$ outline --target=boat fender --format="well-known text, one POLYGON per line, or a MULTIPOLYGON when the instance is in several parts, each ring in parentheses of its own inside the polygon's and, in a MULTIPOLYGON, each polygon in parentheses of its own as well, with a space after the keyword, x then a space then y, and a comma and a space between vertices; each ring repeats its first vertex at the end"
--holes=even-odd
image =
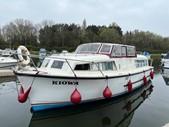
POLYGON ((150 73, 151 80, 152 79, 154 78, 154 74, 152 70, 150 73))
POLYGON ((131 92, 132 92, 132 83, 130 79, 127 85, 128 87, 128 91, 131 92))
POLYGON ((30 63, 30 54, 28 50, 25 46, 22 45, 18 47, 17 50, 18 57, 22 64, 26 65, 30 63), (22 50, 25 52, 26 56, 26 60, 24 59, 22 54, 22 50))
POLYGON ((112 97, 112 93, 108 86, 107 86, 103 92, 103 96, 106 98, 111 98, 112 97))
POLYGON ((77 104, 81 102, 81 98, 82 98, 80 93, 76 88, 72 94, 71 93, 70 99, 72 103, 77 104))
POLYGON ((18 95, 18 100, 21 104, 22 103, 26 102, 31 89, 31 87, 29 87, 29 88, 24 94, 24 90, 22 86, 22 84, 19 92, 18 95))
POLYGON ((148 84, 147 83, 147 79, 145 75, 144 74, 143 81, 144 85, 148 84))

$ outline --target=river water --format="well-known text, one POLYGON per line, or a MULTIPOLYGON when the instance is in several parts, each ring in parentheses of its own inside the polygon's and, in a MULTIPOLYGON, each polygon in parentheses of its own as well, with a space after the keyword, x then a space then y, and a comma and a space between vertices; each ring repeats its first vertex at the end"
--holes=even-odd
POLYGON ((28 102, 22 104, 18 103, 17 98, 17 93, 15 83, 15 78, 6 78, 0 79, 0 126, 3 127, 160 127, 168 123, 169 123, 169 81, 165 76, 165 81, 162 74, 158 72, 155 75, 154 79, 143 87, 129 95, 124 96, 115 100, 106 100, 93 103, 86 104, 84 105, 71 107, 52 110, 34 113, 31 113, 29 100, 28 102))

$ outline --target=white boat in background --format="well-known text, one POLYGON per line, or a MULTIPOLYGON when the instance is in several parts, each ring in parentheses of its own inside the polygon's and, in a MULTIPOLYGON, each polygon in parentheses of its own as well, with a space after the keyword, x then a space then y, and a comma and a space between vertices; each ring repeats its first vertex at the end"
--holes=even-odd
POLYGON ((143 85, 146 85, 147 82, 154 77, 154 68, 148 64, 148 58, 143 55, 136 55, 135 47, 134 46, 118 44, 106 43, 90 43, 86 44, 83 44, 77 47, 75 53, 56 54, 45 58, 40 68, 26 66, 24 65, 29 63, 30 59, 28 56, 26 61, 21 55, 21 48, 29 55, 28 51, 25 47, 21 46, 17 50, 19 55, 18 56, 24 67, 19 67, 14 70, 15 75, 17 76, 21 84, 20 92, 18 94, 18 101, 22 103, 26 101, 28 96, 33 110, 35 111, 71 105, 104 99, 118 97, 127 93, 129 93, 137 89, 143 85))
POLYGON ((17 65, 18 61, 18 60, 13 58, 12 55, 16 52, 10 49, 11 48, 7 48, 4 50, 0 50, 0 69, 9 69, 17 65))
POLYGON ((8 57, 6 56, 12 56, 10 55, 15 52, 12 50, 11 49, 11 48, 5 48, 2 53, 2 56, 8 57))
POLYGON ((18 61, 15 59, 11 57, 6 57, 0 56, 0 69, 7 69, 8 67, 8 69, 13 67, 17 65, 18 61))
POLYGON ((166 54, 161 55, 162 59, 161 57, 161 66, 162 72, 163 74, 165 70, 165 73, 168 73, 169 75, 169 52, 166 54))

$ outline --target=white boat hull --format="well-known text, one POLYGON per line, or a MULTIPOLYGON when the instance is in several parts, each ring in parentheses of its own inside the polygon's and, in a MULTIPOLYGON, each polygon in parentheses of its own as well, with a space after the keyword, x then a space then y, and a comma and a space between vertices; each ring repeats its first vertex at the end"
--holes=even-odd
POLYGON ((8 57, 0 57, 0 69, 6 68, 10 68, 17 65, 18 61, 12 58, 8 57))
POLYGON ((9 63, 0 63, 0 67, 1 69, 4 68, 10 68, 17 65, 17 62, 13 62, 9 63))
POLYGON ((107 123, 111 123, 111 126, 114 127, 118 126, 119 127, 125 127, 129 126, 133 117, 135 111, 145 100, 151 93, 153 91, 149 90, 153 87, 149 82, 145 87, 141 88, 133 93, 120 98, 107 100, 98 101, 93 103, 85 104, 83 104, 79 106, 75 106, 59 109, 61 110, 51 110, 40 112, 34 112, 30 123, 30 127, 35 127, 39 126, 44 127, 50 124, 51 127, 58 126, 65 126, 63 127, 69 126, 73 127, 74 126, 80 126, 84 125, 90 127, 102 127, 108 125, 107 123), (78 118, 78 122, 76 122, 77 120, 78 118))
POLYGON ((133 90, 144 84, 143 77, 146 76, 148 82, 150 79, 150 75, 151 69, 149 69, 144 72, 143 71, 128 75, 124 75, 114 76, 106 78, 105 77, 99 78, 90 78, 92 77, 84 78, 79 78, 75 79, 74 77, 65 78, 67 77, 61 77, 42 75, 36 75, 38 76, 30 75, 23 75, 25 74, 20 75, 17 73, 19 80, 24 88, 24 90, 26 90, 31 86, 33 87, 32 88, 29 94, 29 99, 34 110, 41 110, 45 108, 59 107, 73 104, 70 99, 71 95, 75 89, 76 87, 77 89, 81 95, 82 99, 81 103, 89 101, 93 101, 97 100, 104 99, 103 92, 107 86, 108 86, 112 93, 112 97, 114 97, 125 94, 125 93, 129 92, 127 84, 128 84, 129 80, 131 80, 132 84, 132 88, 133 90))

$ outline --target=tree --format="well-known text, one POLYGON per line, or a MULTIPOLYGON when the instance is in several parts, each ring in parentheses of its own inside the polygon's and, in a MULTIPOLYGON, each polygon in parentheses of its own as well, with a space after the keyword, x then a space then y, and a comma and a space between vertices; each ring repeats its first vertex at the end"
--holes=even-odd
POLYGON ((3 36, 5 41, 9 43, 15 45, 13 44, 21 45, 19 44, 28 45, 36 45, 36 38, 37 40, 36 35, 36 33, 37 31, 35 27, 31 21, 27 20, 19 19, 17 19, 13 21, 3 27, 3 36))
POLYGON ((100 31, 100 40, 104 42, 117 43, 121 43, 121 38, 119 34, 116 29, 112 28, 102 28, 100 31))
POLYGON ((121 29, 117 23, 113 22, 109 27, 109 28, 113 28, 117 30, 118 33, 122 38, 123 34, 123 33, 121 29))
POLYGON ((3 41, 2 30, 0 27, 0 45, 3 45, 4 39, 3 41))
POLYGON ((154 49, 154 52, 161 52, 161 50, 165 50, 167 51, 169 47, 169 39, 165 38, 164 40, 164 38, 160 36, 155 34, 148 31, 144 32, 145 31, 133 30, 135 31, 125 32, 127 33, 123 36, 123 40, 125 44, 135 45, 137 48, 137 50, 144 51, 151 51, 151 53, 154 49))
POLYGON ((82 30, 85 30, 87 28, 86 19, 84 19, 82 25, 82 30))
POLYGON ((99 28, 95 25, 91 25, 87 27, 86 32, 87 30, 87 35, 88 39, 92 42, 99 41, 99 28))

